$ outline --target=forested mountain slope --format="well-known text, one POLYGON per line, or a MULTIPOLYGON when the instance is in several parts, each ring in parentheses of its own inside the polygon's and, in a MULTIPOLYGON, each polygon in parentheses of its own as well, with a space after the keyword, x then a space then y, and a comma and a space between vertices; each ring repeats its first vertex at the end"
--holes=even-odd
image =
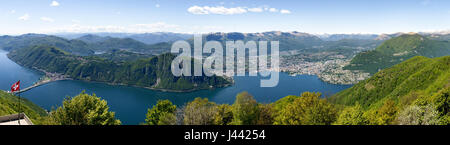
POLYGON ((449 87, 450 87, 450 56, 446 56, 435 58, 428 58, 421 56, 416 56, 406 61, 384 70, 380 71, 370 78, 357 84, 346 90, 340 92, 330 98, 331 101, 338 104, 349 105, 355 105, 357 102, 366 108, 375 105, 380 105, 384 100, 389 99, 395 100, 407 104, 421 96, 428 97, 449 87))
POLYGON ((356 70, 361 70, 373 74, 383 69, 388 68, 392 66, 415 56, 436 57, 445 56, 450 55, 450 41, 441 41, 429 39, 425 37, 418 34, 405 34, 398 37, 393 38, 385 42, 374 50, 361 53, 354 57, 349 65, 343 69, 356 70))
POLYGON ((215 76, 211 77, 201 76, 203 77, 176 77, 172 75, 170 65, 175 56, 171 54, 165 54, 149 58, 144 58, 133 61, 125 61, 119 62, 100 57, 94 56, 79 56, 73 55, 58 48, 50 46, 35 46, 33 47, 25 48, 12 51, 7 56, 14 61, 24 66, 32 68, 37 68, 49 72, 62 74, 67 76, 72 79, 90 81, 102 82, 114 84, 119 84, 135 86, 172 91, 189 91, 201 89, 206 89, 226 86, 231 83, 224 78, 215 76))

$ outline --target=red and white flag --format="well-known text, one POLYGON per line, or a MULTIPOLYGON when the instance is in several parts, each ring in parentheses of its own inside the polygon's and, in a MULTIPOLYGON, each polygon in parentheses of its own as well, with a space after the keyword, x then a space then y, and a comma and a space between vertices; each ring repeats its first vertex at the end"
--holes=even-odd
POLYGON ((20 90, 20 81, 17 82, 11 86, 11 91, 12 93, 20 90))

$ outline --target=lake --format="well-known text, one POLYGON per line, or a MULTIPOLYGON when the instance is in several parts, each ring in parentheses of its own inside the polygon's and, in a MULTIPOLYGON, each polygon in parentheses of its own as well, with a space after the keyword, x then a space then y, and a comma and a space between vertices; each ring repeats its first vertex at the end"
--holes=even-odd
MULTIPOLYGON (((116 112, 116 117, 121 120, 123 124, 138 124, 144 122, 146 117, 147 109, 152 107, 159 100, 168 99, 178 106, 182 106, 188 102, 193 100, 197 97, 207 98, 211 101, 221 104, 233 104, 236 94, 246 91, 253 95, 256 100, 261 103, 270 103, 288 95, 299 95, 303 92, 307 91, 316 92, 322 92, 324 96, 328 96, 350 87, 349 85, 336 85, 327 83, 322 81, 316 76, 306 75, 291 76, 285 73, 280 73, 279 86, 271 88, 259 88, 261 77, 234 77, 235 81, 234 85, 229 87, 210 90, 204 90, 186 93, 181 93, 163 92, 134 87, 122 86, 116 86, 99 83, 76 81, 63 81, 53 82, 33 89, 20 95, 24 97, 47 110, 54 109, 61 105, 63 100, 68 96, 75 96, 84 90, 90 94, 94 93, 99 97, 107 101, 111 111, 116 112)), ((22 67, 6 57, 8 52, 0 50, 0 90, 9 90, 11 85, 20 79, 22 89, 30 86, 41 77, 44 73, 22 67)))

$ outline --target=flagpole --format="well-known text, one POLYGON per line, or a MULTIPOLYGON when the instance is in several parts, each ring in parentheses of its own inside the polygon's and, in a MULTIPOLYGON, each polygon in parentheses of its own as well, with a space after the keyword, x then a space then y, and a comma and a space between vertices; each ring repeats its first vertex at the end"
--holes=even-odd
MULTIPOLYGON (((18 124, 21 125, 20 121, 21 119, 20 115, 21 111, 21 100, 20 93, 21 95, 20 89, 20 85, 19 87, 19 91, 18 95, 19 103, 19 109, 18 113, 19 111, 18 116, 18 124)), ((19 81, 20 83, 20 80, 19 81)))

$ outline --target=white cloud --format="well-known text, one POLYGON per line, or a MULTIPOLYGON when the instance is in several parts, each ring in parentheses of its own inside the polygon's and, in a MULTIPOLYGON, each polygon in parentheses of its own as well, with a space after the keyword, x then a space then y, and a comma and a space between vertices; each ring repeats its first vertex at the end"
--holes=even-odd
POLYGON ((269 12, 278 12, 278 9, 274 8, 269 8, 269 12))
POLYGON ((25 21, 29 20, 30 16, 29 14, 25 14, 17 19, 25 21))
POLYGON ((203 7, 195 6, 191 6, 193 7, 188 8, 188 12, 194 14, 198 15, 205 14, 209 14, 208 10, 207 12, 203 7))
POLYGON ((13 14, 17 13, 16 12, 16 10, 12 10, 8 13, 13 14))
POLYGON ((59 6, 60 5, 59 2, 55 1, 52 1, 51 5, 50 3, 50 6, 55 7, 59 6))
POLYGON ((251 12, 263 12, 263 8, 248 8, 248 11, 251 12))
POLYGON ((280 11, 280 13, 285 14, 291 14, 291 11, 283 9, 280 11))
POLYGON ((54 22, 54 19, 47 17, 42 17, 40 18, 42 21, 49 22, 54 22))
POLYGON ((192 13, 193 14, 199 15, 212 14, 226 15, 241 14, 249 12, 247 10, 247 9, 241 7, 227 8, 222 6, 212 7, 206 6, 202 7, 198 6, 193 6, 189 8, 188 7, 188 12, 192 13))
POLYGON ((243 14, 248 12, 259 13, 266 11, 276 13, 287 14, 291 14, 291 12, 290 10, 282 9, 280 10, 276 8, 272 8, 266 5, 264 6, 251 8, 245 7, 234 7, 228 8, 221 6, 212 7, 210 6, 202 6, 204 7, 198 6, 193 6, 189 8, 188 9, 187 11, 192 14, 198 15, 217 14, 222 15, 226 15, 243 14))
POLYGON ((155 7, 158 8, 161 6, 158 4, 156 4, 155 7))
POLYGON ((230 15, 234 14, 238 14, 247 13, 247 10, 243 8, 239 7, 232 8, 218 7, 211 7, 209 8, 205 8, 209 11, 214 14, 230 15))

